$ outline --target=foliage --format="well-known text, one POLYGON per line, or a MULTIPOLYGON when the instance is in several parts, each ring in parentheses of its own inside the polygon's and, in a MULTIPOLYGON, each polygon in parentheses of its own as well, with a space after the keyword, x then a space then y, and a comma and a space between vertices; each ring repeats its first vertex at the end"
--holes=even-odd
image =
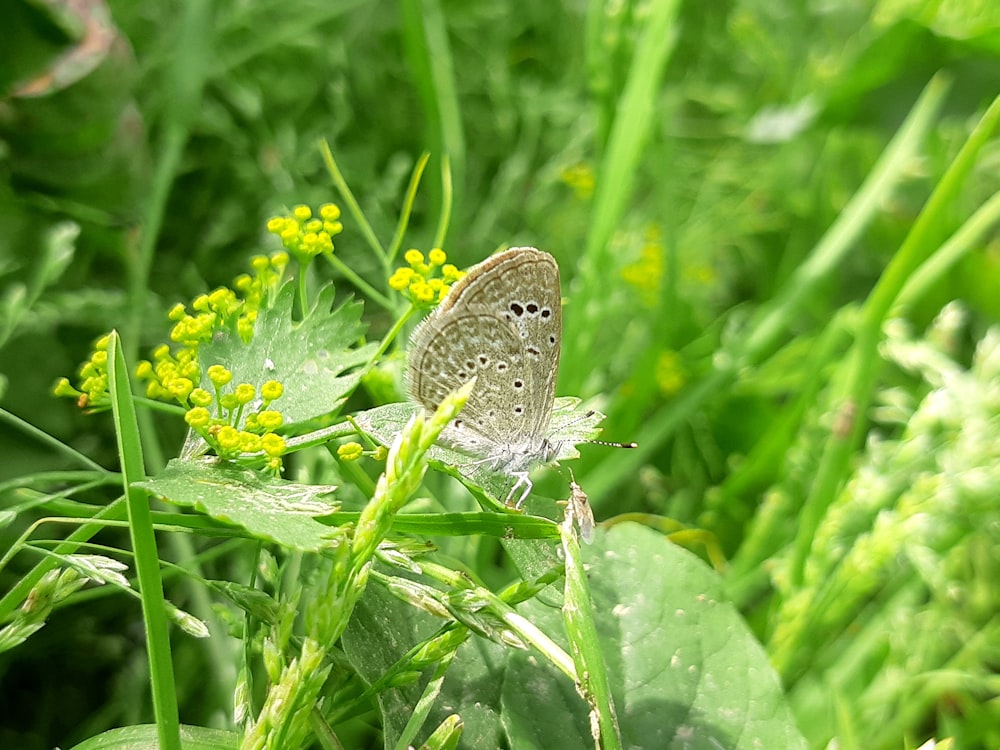
POLYGON ((998 748, 997 457, 997 145, 1000 17, 981 3, 607 2, 506 5, 405 0, 394 6, 368 2, 122 3, 58 12, 49 5, 15 1, 0 63, 0 512, 5 536, 0 567, 0 747, 545 747, 616 746, 913 748, 917 745, 998 748), (430 416, 403 402, 406 334, 468 266, 503 245, 537 245, 559 259, 565 304, 557 421, 567 433, 562 460, 576 458, 572 443, 595 432, 640 444, 631 452, 581 444, 571 480, 557 469, 537 474, 526 514, 504 506, 505 480, 433 443, 462 394, 430 416), (578 539, 584 492, 598 521, 592 545, 578 539))

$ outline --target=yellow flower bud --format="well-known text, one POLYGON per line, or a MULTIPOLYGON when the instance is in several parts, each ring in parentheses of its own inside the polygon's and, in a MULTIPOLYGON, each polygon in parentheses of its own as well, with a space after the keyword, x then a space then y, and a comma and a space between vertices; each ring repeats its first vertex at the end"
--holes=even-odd
POLYGON ((235 397, 240 404, 243 405, 250 403, 254 398, 257 392, 252 384, 243 383, 236 386, 234 393, 235 397))
POLYGON ((189 426, 195 429, 199 429, 205 427, 211 420, 210 412, 205 407, 197 406, 187 411, 185 415, 185 420, 189 426))
POLYGON ((238 450, 240 443, 240 432, 230 425, 225 425, 219 429, 215 436, 220 448, 226 451, 238 450))
POLYGON ((213 395, 207 391, 201 388, 195 388, 189 395, 189 401, 196 406, 206 407, 212 403, 213 399, 213 395))
POLYGON ((224 386, 230 382, 233 376, 231 372, 222 365, 217 364, 209 367, 207 373, 211 382, 218 387, 224 386))
POLYGON ((358 442, 349 442, 339 446, 337 450, 338 459, 339 458, 344 461, 353 461, 359 459, 363 454, 363 448, 358 442))
POLYGON ((265 382, 261 388, 261 394, 265 401, 270 402, 280 398, 283 394, 283 386, 280 382, 273 380, 265 382))
POLYGON ((286 448, 285 440, 280 436, 271 432, 261 437, 261 446, 264 452, 268 455, 274 457, 282 455, 286 448))
POLYGON ((271 431, 280 427, 283 423, 283 416, 278 410, 262 410, 256 415, 258 425, 265 430, 271 431))

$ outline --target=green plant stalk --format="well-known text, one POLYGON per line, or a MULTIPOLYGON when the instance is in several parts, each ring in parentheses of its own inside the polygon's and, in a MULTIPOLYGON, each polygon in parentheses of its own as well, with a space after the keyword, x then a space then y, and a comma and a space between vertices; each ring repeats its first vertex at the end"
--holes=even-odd
POLYGON ((595 104, 597 128, 597 139, 599 147, 603 149, 606 144, 614 121, 615 107, 615 61, 612 55, 607 55, 605 40, 611 38, 621 41, 623 21, 625 14, 621 5, 615 6, 615 13, 605 0, 590 0, 587 4, 585 38, 585 48, 588 77, 588 87, 595 104))
POLYGON ((429 681, 394 746, 394 750, 405 750, 413 746, 417 734, 432 710, 443 686, 444 679, 456 652, 452 651, 440 659, 429 681))
MULTIPOLYGON (((57 492, 40 492, 26 485, 24 480, 20 479, 7 483, 0 483, 0 495, 14 488, 18 488, 17 497, 19 501, 10 505, 0 513, 12 517, 36 508, 43 508, 47 511, 57 515, 74 515, 79 518, 91 518, 95 511, 94 505, 67 499, 71 495, 77 492, 85 493, 110 484, 116 484, 121 479, 111 481, 111 474, 107 477, 95 472, 68 472, 52 472, 53 475, 64 475, 64 479, 48 479, 57 483, 72 482, 73 484, 57 492), (76 482, 86 476, 95 476, 95 480, 76 482), (59 511, 60 507, 74 509, 66 513, 59 511)), ((9 551, 0 560, 6 560, 9 551)), ((0 571, 5 563, 0 561, 0 571)), ((38 480, 38 474, 31 479, 38 480)))
POLYGON ((638 434, 628 436, 636 441, 637 447, 629 450, 610 451, 586 477, 586 491, 593 498, 604 497, 627 477, 635 477, 641 469, 660 448, 664 440, 680 426, 686 423, 701 407, 702 403, 715 396, 735 379, 736 371, 729 363, 723 362, 718 368, 708 373, 705 378, 694 383, 674 400, 659 409, 645 420, 638 434))
MULTIPOLYGON (((453 655, 472 635, 471 627, 450 619, 436 633, 414 646, 409 651, 368 686, 361 695, 342 701, 334 701, 335 711, 327 718, 335 724, 354 714, 359 708, 372 700, 380 693, 394 684, 396 679, 403 674, 421 671, 431 664, 437 664, 453 655)), ((439 617, 446 608, 441 597, 433 591, 406 578, 406 588, 400 585, 392 585, 399 580, 373 570, 372 579, 395 596, 427 611, 436 610, 439 617), (413 601, 419 592, 433 599, 433 605, 425 600, 419 602, 413 601)), ((561 573, 554 572, 547 576, 532 582, 521 581, 506 588, 497 595, 508 606, 530 598, 558 578, 561 573)), ((421 560, 420 567, 424 573, 451 586, 456 586, 468 590, 474 588, 469 577, 456 575, 453 570, 421 560)), ((496 516, 492 513, 483 515, 496 516)))
POLYGON ((320 746, 324 750, 344 750, 343 745, 319 712, 315 710, 310 713, 310 726, 320 746))
POLYGON ((327 718, 334 725, 353 715, 363 706, 371 702, 378 694, 391 687, 399 676, 409 672, 422 670, 432 663, 437 663, 456 651, 471 635, 471 631, 467 626, 451 621, 422 642, 414 646, 401 658, 386 670, 385 673, 368 685, 362 693, 347 699, 331 703, 333 710, 327 718))
MULTIPOLYGON (((609 139, 608 148, 603 157, 598 175, 592 215, 583 258, 580 265, 579 296, 585 300, 600 296, 605 286, 608 269, 614 266, 609 249, 610 241, 630 199, 640 157, 651 127, 661 79, 678 35, 676 18, 680 3, 676 0, 656 0, 650 3, 649 14, 634 56, 609 139)), ((591 348, 594 332, 601 329, 594 305, 581 305, 581 313, 574 317, 572 327, 563 338, 566 362, 586 362, 585 353, 591 348)), ((580 391, 583 368, 578 380, 566 386, 573 391, 580 391)))
POLYGON ((936 284, 948 270, 983 241, 1000 218, 1000 192, 993 195, 929 258, 913 273, 900 293, 890 313, 891 317, 902 316, 936 284))
MULTIPOLYGON (((358 223, 381 263, 383 274, 387 279, 391 272, 391 250, 389 257, 381 249, 376 236, 340 172, 327 143, 323 141, 320 145, 329 171, 342 197, 348 205, 352 215, 358 223)), ((325 259, 367 297, 386 310, 392 312, 397 307, 391 299, 377 290, 340 259, 335 253, 324 254, 325 259)), ((427 159, 425 154, 418 163, 411 180, 397 232, 400 243, 407 223, 417 185, 427 159)))
POLYGON ((354 285, 360 291, 370 299, 384 309, 391 312, 396 308, 391 299, 377 290, 340 259, 336 254, 324 254, 325 260, 354 285))
POLYGON ((430 153, 426 151, 421 154, 414 168, 406 191, 396 230, 391 241, 383 269, 384 275, 388 278, 392 271, 392 266, 402 246, 409 220, 415 200, 420 181, 430 157, 430 153))
POLYGON ((944 75, 937 75, 927 85, 911 111, 859 189, 804 263, 799 266, 770 304, 762 309, 757 322, 740 353, 752 364, 757 364, 771 354, 775 346, 805 302, 813 296, 817 287, 828 279, 831 273, 842 264, 863 230, 880 210, 884 200, 919 150, 942 105, 951 83, 944 75))
POLYGON ((618 722, 606 668, 593 615, 594 610, 579 542, 569 513, 565 522, 561 526, 566 575, 565 579, 563 615, 572 655, 578 677, 577 689, 597 715, 603 750, 620 750, 622 743, 618 722))
POLYGON ((184 3, 184 15, 175 27, 181 32, 174 46, 173 64, 166 79, 166 100, 172 103, 165 111, 162 126, 162 140, 158 147, 155 171, 142 222, 142 228, 132 263, 127 264, 129 312, 125 339, 131 343, 125 359, 136 360, 137 356, 148 292, 150 270, 170 191, 182 160, 184 147, 188 139, 191 125, 199 114, 202 92, 209 63, 209 55, 214 46, 209 38, 214 28, 211 21, 212 3, 202 0, 184 3))
POLYGON ((151 511, 147 493, 131 485, 145 478, 141 443, 125 360, 117 331, 110 334, 108 353, 109 363, 109 393, 111 397, 133 548, 142 604, 149 660, 153 705, 158 730, 159 746, 162 750, 180 750, 179 718, 171 658, 168 622, 161 581, 155 534, 152 527, 151 511))
POLYGON ((438 248, 443 248, 445 243, 450 222, 454 198, 451 165, 451 159, 447 152, 441 156, 441 178, 442 194, 441 209, 438 223, 434 238, 433 247, 438 248))
POLYGON ((328 143, 325 139, 320 141, 319 146, 328 172, 343 201, 357 224, 363 236, 380 261, 384 268, 388 268, 387 254, 361 208, 353 193, 350 189, 338 166, 328 143))
MULTIPOLYGON (((438 0, 402 0, 399 4, 403 37, 407 55, 424 109, 431 150, 449 157, 456 181, 464 185, 466 150, 451 53, 445 19, 438 0)), ((433 212, 440 216, 444 216, 443 198, 433 212)))
POLYGON ((359 515, 352 538, 342 537, 332 543, 332 565, 324 587, 309 604, 304 615, 307 631, 299 654, 284 666, 278 680, 270 686, 256 720, 249 724, 241 744, 242 750, 256 750, 267 747, 298 748, 305 742, 312 710, 315 706, 330 668, 321 666, 326 662, 327 644, 334 644, 346 628, 357 602, 366 588, 378 546, 391 529, 393 519, 419 485, 426 471, 426 453, 442 430, 457 414, 465 403, 474 384, 473 380, 443 400, 434 414, 426 420, 419 414, 415 415, 397 437, 386 460, 386 468, 378 481, 374 495, 359 515))
MULTIPOLYGON (((447 583, 456 589, 452 595, 442 595, 434 588, 415 582, 404 580, 389 588, 390 592, 428 610, 442 613, 447 612, 464 624, 493 639, 503 643, 506 635, 491 623, 490 619, 499 620, 523 641, 532 645, 558 668, 574 680, 578 679, 572 659, 540 629, 518 613, 502 597, 445 567, 423 560, 420 565, 424 573, 447 583), (479 616, 480 611, 486 613, 488 617, 479 616)), ((515 587, 506 593, 517 592, 515 587)))
MULTIPOLYGON (((856 414, 866 413, 882 361, 877 348, 882 338, 882 326, 907 282, 916 270, 932 253, 940 239, 946 221, 945 214, 975 163, 976 156, 1000 123, 1000 97, 998 97, 980 121, 932 193, 900 248, 882 274, 864 305, 857 339, 847 359, 845 378, 834 399, 835 404, 852 404, 856 414)), ((801 585, 807 558, 814 534, 843 481, 853 450, 866 426, 864 420, 856 420, 848 437, 832 435, 823 452, 812 488, 803 506, 791 561, 790 574, 792 585, 801 585)), ((918 112, 927 104, 931 115, 940 106, 947 88, 944 77, 936 76, 930 83, 901 131, 906 130, 918 112)))
MULTIPOLYGON (((296 275, 296 294, 298 301, 300 314, 304 318, 307 314, 310 308, 308 296, 307 277, 308 275, 307 270, 309 265, 311 265, 311 260, 306 263, 300 263, 299 267, 299 271, 296 275)), ((238 424, 242 411, 241 409, 236 418, 238 424)))
MULTIPOLYGON (((77 551, 80 546, 103 529, 108 521, 125 519, 127 512, 124 499, 120 498, 101 509, 93 516, 93 520, 80 526, 53 550, 59 554, 71 554, 77 551)), ((5 622, 44 575, 58 565, 54 560, 46 558, 40 561, 13 586, 0 600, 0 622, 5 622)), ((21 537, 5 554, 0 564, 1 569, 30 536, 34 530, 50 519, 40 519, 27 529, 21 537)))
POLYGON ((464 723, 459 715, 451 714, 442 721, 421 747, 421 750, 456 750, 462 734, 464 723))
POLYGON ((9 287, 1 307, 4 314, 0 318, 0 350, 5 346, 21 323, 31 312, 38 302, 43 292, 57 281, 72 261, 75 251, 75 244, 80 232, 80 226, 74 222, 63 221, 46 229, 35 267, 27 284, 9 287), (12 295, 17 291, 18 297, 12 295))
POLYGON ((381 359, 392 343, 400 334, 409 320, 416 312, 417 308, 411 304, 407 309, 396 321, 383 338, 374 354, 363 370, 363 374, 369 373, 381 359))
POLYGON ((106 475, 111 479, 117 481, 116 475, 98 464, 87 456, 79 452, 40 429, 8 411, 0 408, 0 421, 5 422, 15 429, 36 440, 40 443, 52 449, 56 454, 66 456, 70 461, 81 464, 90 470, 106 475))

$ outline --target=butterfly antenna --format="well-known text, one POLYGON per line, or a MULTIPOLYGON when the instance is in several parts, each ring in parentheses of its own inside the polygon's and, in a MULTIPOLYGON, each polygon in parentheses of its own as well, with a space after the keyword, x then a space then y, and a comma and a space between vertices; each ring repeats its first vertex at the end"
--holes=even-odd
POLYGON ((634 442, 619 442, 595 440, 586 440, 587 444, 599 445, 607 447, 624 448, 628 449, 637 448, 638 444, 634 442))
MULTIPOLYGON (((638 444, 634 442, 626 442, 628 443, 610 441, 594 440, 581 441, 586 444, 599 445, 607 447, 625 448, 629 449, 638 447, 638 444)), ((591 409, 576 419, 569 422, 565 427, 570 426, 579 422, 584 421, 598 412, 591 409)))

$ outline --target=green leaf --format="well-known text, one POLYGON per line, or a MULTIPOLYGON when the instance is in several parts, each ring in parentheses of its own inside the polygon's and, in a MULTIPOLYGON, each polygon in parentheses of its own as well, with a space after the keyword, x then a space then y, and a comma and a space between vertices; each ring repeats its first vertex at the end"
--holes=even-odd
MULTIPOLYGON (((71 750, 158 750, 159 745, 156 725, 136 725, 112 729, 90 738, 74 746, 71 750)), ((180 730, 182 750, 235 750, 238 745, 238 736, 233 732, 194 726, 182 726, 180 730)))
MULTIPOLYGON (((346 657, 365 681, 370 684, 378 679, 412 647, 435 632, 442 622, 404 603, 379 586, 369 586, 357 604, 342 638, 342 646, 346 657)), ((428 680, 429 670, 425 672, 418 681, 409 684, 396 686, 378 694, 377 699, 382 717, 382 728, 385 735, 385 747, 393 747, 406 726, 428 680)))
MULTIPOLYGON (((735 608, 723 600, 721 580, 706 564, 656 533, 638 525, 623 524, 597 536, 594 544, 583 548, 594 602, 594 613, 616 705, 624 746, 697 749, 805 748, 805 741, 796 728, 776 675, 766 655, 735 608)), ((515 654, 509 661, 503 692, 504 720, 512 746, 557 748, 591 746, 586 705, 562 674, 528 654, 515 654), (546 705, 546 712, 539 714, 538 705, 546 705)), ((551 635, 563 632, 560 613, 530 600, 517 609, 551 635)))
POLYGON ((272 541, 288 548, 304 551, 317 551, 328 548, 338 532, 312 518, 329 515, 339 510, 339 504, 320 499, 336 490, 332 485, 304 485, 267 477, 255 471, 240 469, 211 458, 194 461, 174 459, 158 477, 135 484, 175 504, 193 508, 223 522, 245 528, 252 536, 272 541))
MULTIPOLYGON (((473 636, 460 647, 448 670, 440 696, 419 736, 423 736, 452 713, 458 713, 464 724, 459 747, 468 749, 501 747, 500 700, 501 675, 504 668, 504 649, 483 638, 473 636)), ((395 598, 379 586, 369 586, 357 606, 342 640, 345 655, 366 682, 374 682, 412 647, 435 632, 443 622, 395 598)), ((428 668, 422 678, 415 683, 392 688, 379 695, 378 700, 382 715, 387 747, 393 747, 422 693, 432 670, 428 668)))
MULTIPOLYGON (((200 354, 203 373, 212 364, 222 364, 233 372, 233 383, 250 383, 257 387, 270 380, 279 380, 284 386, 284 394, 274 405, 284 416, 286 424, 304 422, 337 409, 360 380, 360 372, 347 372, 368 362, 375 350, 373 345, 354 347, 366 329, 360 322, 362 304, 350 301, 331 311, 335 288, 327 286, 320 290, 313 307, 302 321, 294 321, 292 315, 295 292, 294 284, 288 282, 280 291, 273 305, 260 311, 250 344, 244 343, 234 329, 220 332, 211 342, 202 345, 200 354)), ((205 373, 201 386, 212 392, 213 388, 205 373)))

